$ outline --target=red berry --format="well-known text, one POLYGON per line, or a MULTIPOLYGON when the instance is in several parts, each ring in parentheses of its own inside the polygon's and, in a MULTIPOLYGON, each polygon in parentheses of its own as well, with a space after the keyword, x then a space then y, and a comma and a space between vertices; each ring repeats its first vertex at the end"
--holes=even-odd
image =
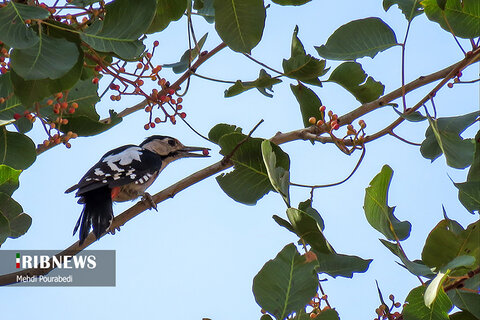
POLYGON ((148 107, 145 107, 145 112, 151 112, 152 108, 150 106, 146 106, 148 107))
POLYGON ((23 116, 18 113, 15 113, 13 117, 14 117, 15 120, 17 120, 23 116))
POLYGON ((202 153, 204 156, 208 156, 209 154, 209 153, 208 149, 204 149, 203 148, 202 153))
POLYGON ((139 69, 143 68, 143 64, 142 63, 138 63, 137 65, 137 69, 139 69))
POLYGON ((150 125, 150 128, 155 128, 155 126, 156 126, 154 122, 152 122, 148 125, 150 125))
POLYGON ((186 117, 186 113, 183 112, 178 115, 183 119, 186 117))
POLYGON ((101 72, 102 68, 100 65, 96 65, 95 67, 95 71, 99 72, 100 70, 101 72))
POLYGON ((153 42, 154 47, 160 46, 159 45, 159 41, 154 41, 154 44, 153 42))
POLYGON ((326 108, 323 104, 319 109, 319 111, 323 113, 324 111, 325 113, 326 108))
POLYGON ((145 130, 147 130, 151 127, 150 126, 149 124, 145 124, 144 127, 145 130))
POLYGON ((95 77, 92 79, 92 83, 94 84, 98 84, 99 80, 97 77, 95 77))
POLYGON ((182 103, 183 102, 183 98, 180 97, 177 99, 177 103, 182 103))
POLYGON ((175 92, 175 90, 171 88, 168 90, 168 93, 169 95, 173 95, 175 92))
POLYGON ((453 83, 449 83, 447 84, 448 88, 453 88, 454 84, 453 86, 453 83))
POLYGON ((157 122, 157 124, 161 122, 161 119, 158 117, 157 116, 154 120, 156 124, 157 122))

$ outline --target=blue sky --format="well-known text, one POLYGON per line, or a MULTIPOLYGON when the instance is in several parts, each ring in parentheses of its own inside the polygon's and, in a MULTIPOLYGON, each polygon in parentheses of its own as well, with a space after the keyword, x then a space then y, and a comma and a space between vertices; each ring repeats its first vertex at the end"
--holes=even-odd
MULTIPOLYGON (((237 203, 223 193, 213 177, 200 182, 159 205, 159 212, 145 212, 130 222, 115 236, 108 235, 92 245, 90 249, 114 249, 117 255, 117 286, 112 288, 3 288, 1 297, 6 318, 59 318, 82 319, 86 317, 124 319, 138 318, 237 319, 258 319, 261 314, 251 291, 252 279, 266 261, 273 258, 286 244, 297 241, 295 237, 272 220, 273 213, 285 217, 285 207, 279 195, 271 192, 252 207, 237 203)), ((458 203, 456 190, 450 180, 465 181, 466 172, 447 168, 443 156, 432 163, 421 156, 418 148, 403 143, 389 136, 368 144, 365 159, 355 175, 344 185, 315 191, 314 205, 326 222, 325 234, 337 252, 374 259, 367 273, 354 275, 353 280, 320 275, 330 302, 338 311, 342 319, 372 318, 379 303, 375 283, 376 279, 385 295, 392 293, 402 302, 410 290, 419 285, 418 280, 396 264, 396 258, 377 240, 382 236, 368 225, 362 209, 365 188, 385 163, 395 170, 389 194, 389 206, 397 206, 395 213, 399 219, 413 222, 411 237, 403 243, 410 259, 419 258, 427 234, 442 218, 442 203, 451 218, 460 221, 464 226, 476 220, 458 203)), ((34 220, 26 236, 5 242, 1 249, 64 249, 78 239, 71 234, 81 209, 72 194, 65 195, 64 190, 74 184, 106 151, 125 144, 138 143, 151 134, 161 134, 176 137, 185 144, 212 148, 211 158, 181 160, 170 165, 149 190, 152 195, 184 177, 221 159, 217 147, 200 138, 179 121, 177 125, 165 124, 146 132, 143 128, 148 115, 140 111, 124 119, 123 123, 100 136, 75 139, 70 150, 58 147, 42 154, 32 166, 21 175, 20 188, 13 196, 34 220)), ((381 18, 393 28, 399 41, 403 40, 407 22, 396 6, 384 13, 381 1, 315 1, 297 8, 272 5, 267 11, 267 23, 262 42, 252 52, 252 56, 280 70, 282 58, 289 58, 291 36, 296 24, 300 27, 299 36, 309 54, 317 56, 313 46, 323 45, 334 30, 351 20, 375 16, 381 18)), ((266 120, 254 134, 268 139, 278 131, 286 132, 303 127, 298 105, 288 86, 288 80, 274 88, 274 98, 270 99, 253 90, 236 97, 225 99, 222 92, 229 86, 194 78, 183 104, 189 123, 205 135, 217 122, 239 125, 247 132, 261 119, 266 120)), ((408 81, 444 68, 461 59, 462 55, 451 36, 422 15, 414 19, 407 47, 406 77, 408 81)), ((347 176, 355 165, 359 155, 346 156, 333 146, 297 141, 281 146, 291 157, 291 180, 296 183, 317 184, 335 182, 347 176)), ((254 80, 260 67, 240 55, 224 49, 199 69, 198 74, 229 80, 254 80)), ((400 87, 400 47, 394 47, 372 58, 359 59, 368 74, 385 85, 386 93, 400 87)), ((439 92, 436 102, 439 116, 462 114, 478 109, 479 99, 478 85, 459 86, 439 92)), ((158 64, 175 62, 186 48, 186 19, 171 24, 162 34, 150 36, 147 42, 160 41, 160 46, 155 58, 158 64)), ((335 84, 328 83, 316 91, 326 106, 340 115, 360 105, 350 94, 335 84)), ((367 123, 367 133, 374 133, 397 118, 389 106, 363 118, 367 123)), ((404 123, 396 133, 417 143, 423 140, 426 123, 404 123)), ((208 50, 221 43, 212 26, 194 16, 197 37, 210 32, 204 48, 208 50)), ((137 102, 126 98, 113 104, 107 97, 96 106, 100 114, 105 117, 111 107, 118 111, 137 102)), ((308 199, 310 190, 291 188, 293 204, 308 199)), ((407 96, 407 102, 412 106, 429 91, 429 86, 407 96)), ((30 136, 38 143, 46 138, 37 124, 30 136)), ((478 77, 478 65, 463 72, 466 80, 478 77)), ((117 215, 134 203, 115 204, 114 210, 117 215)), ((173 82, 177 76, 164 70, 165 78, 173 82)), ((472 136, 477 128, 471 128, 463 136, 472 136)))

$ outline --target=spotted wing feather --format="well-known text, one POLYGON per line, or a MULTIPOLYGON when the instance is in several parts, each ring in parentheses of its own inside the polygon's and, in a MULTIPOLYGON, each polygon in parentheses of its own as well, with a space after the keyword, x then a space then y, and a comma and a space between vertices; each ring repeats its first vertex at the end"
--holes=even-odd
POLYGON ((146 174, 151 174, 161 169, 162 165, 162 157, 150 151, 134 145, 126 145, 110 151, 103 156, 81 179, 79 183, 66 190, 66 194, 78 189, 76 196, 81 196, 87 192, 107 186, 111 188, 127 184, 143 178, 146 174))

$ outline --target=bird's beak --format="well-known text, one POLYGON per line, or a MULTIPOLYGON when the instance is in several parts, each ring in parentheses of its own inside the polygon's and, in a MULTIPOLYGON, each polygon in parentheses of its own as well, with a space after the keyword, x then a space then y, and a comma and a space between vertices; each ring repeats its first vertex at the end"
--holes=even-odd
POLYGON ((183 157, 209 157, 209 148, 197 147, 193 147, 187 146, 189 147, 185 147, 180 150, 179 150, 183 157), (200 153, 193 153, 195 152, 202 152, 200 153))

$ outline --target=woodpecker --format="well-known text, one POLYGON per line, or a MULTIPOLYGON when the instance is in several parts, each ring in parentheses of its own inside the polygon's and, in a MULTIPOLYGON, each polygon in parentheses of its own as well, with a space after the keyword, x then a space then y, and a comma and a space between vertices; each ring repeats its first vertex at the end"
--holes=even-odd
POLYGON ((133 200, 141 196, 150 202, 152 207, 157 208, 151 197, 145 190, 153 183, 163 169, 170 163, 180 158, 195 157, 208 157, 208 148, 196 147, 186 147, 177 139, 167 136, 154 135, 147 138, 139 145, 127 145, 119 147, 108 152, 83 176, 77 184, 67 189, 66 194, 78 189, 75 196, 80 198, 77 202, 85 205, 73 231, 74 236, 79 228, 79 245, 83 244, 92 226, 94 235, 97 239, 110 228, 113 218, 113 212, 112 203, 133 200), (196 151, 202 151, 202 153, 193 153, 196 151))

